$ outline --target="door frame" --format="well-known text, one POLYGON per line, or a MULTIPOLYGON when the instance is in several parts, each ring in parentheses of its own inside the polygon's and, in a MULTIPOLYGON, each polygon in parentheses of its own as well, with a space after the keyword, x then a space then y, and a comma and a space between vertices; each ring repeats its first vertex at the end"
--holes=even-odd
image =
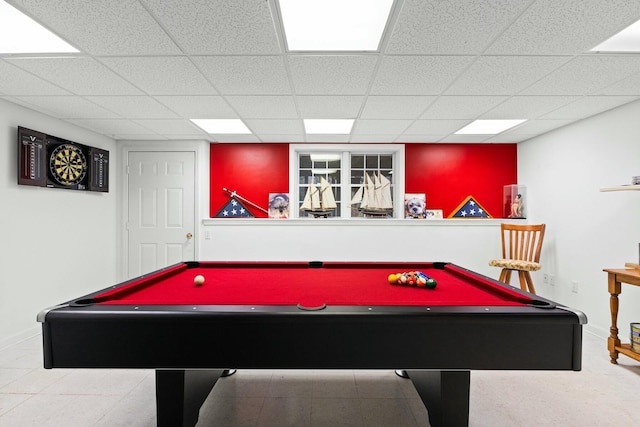
POLYGON ((129 260, 128 233, 126 226, 128 211, 128 190, 129 186, 127 170, 130 152, 190 152, 194 154, 194 174, 195 178, 194 187, 195 196, 194 201, 194 259, 198 261, 200 252, 202 223, 201 218, 208 218, 209 184, 209 149, 210 141, 202 140, 189 140, 181 141, 118 141, 117 186, 119 192, 116 223, 116 247, 120 253, 116 255, 117 269, 117 277, 120 282, 127 279, 128 264, 129 260))

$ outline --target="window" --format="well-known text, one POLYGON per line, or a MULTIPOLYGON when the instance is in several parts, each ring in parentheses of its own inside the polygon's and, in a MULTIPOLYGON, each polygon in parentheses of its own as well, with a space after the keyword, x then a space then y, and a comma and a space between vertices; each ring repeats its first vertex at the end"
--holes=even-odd
POLYGON ((361 146, 325 145, 291 145, 290 179, 291 193, 296 196, 291 205, 296 207, 292 213, 292 217, 323 217, 358 218, 369 217, 390 218, 402 216, 401 195, 404 189, 404 181, 397 178, 403 176, 400 166, 404 164, 404 147, 391 145, 365 145, 361 146))

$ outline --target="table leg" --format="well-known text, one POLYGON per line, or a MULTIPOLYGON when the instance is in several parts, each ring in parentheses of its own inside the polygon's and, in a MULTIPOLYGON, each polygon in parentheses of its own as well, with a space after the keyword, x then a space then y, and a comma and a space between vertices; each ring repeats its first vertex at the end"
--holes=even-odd
POLYGON ((156 370, 156 399, 157 427, 174 427, 178 426, 189 427, 195 426, 198 420, 199 412, 201 406, 219 377, 223 374, 224 370, 156 370))
POLYGON ((621 282, 616 281, 614 274, 608 272, 608 290, 610 294, 610 304, 611 320, 610 335, 608 339, 608 350, 610 354, 611 364, 617 364, 617 361, 619 353, 615 348, 620 346, 621 344, 618 334, 617 322, 618 310, 619 305, 618 296, 621 292, 621 282))
POLYGON ((431 427, 450 427, 468 426, 469 418, 470 371, 406 371, 427 409, 431 427))

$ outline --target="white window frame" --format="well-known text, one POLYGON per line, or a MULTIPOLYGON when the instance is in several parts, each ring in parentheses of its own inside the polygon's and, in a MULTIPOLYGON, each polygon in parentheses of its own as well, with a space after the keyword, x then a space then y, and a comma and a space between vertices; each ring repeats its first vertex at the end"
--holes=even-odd
POLYGON ((350 196, 351 184, 349 154, 390 154, 394 156, 394 171, 393 192, 394 218, 402 218, 404 214, 403 200, 405 189, 405 149, 404 144, 290 144, 289 161, 289 193, 291 210, 289 218, 300 218, 299 205, 299 187, 298 183, 299 175, 299 154, 314 153, 342 153, 341 170, 341 194, 343 198, 341 202, 339 216, 333 217, 340 219, 361 220, 367 218, 350 218, 351 212, 348 199, 343 199, 350 196))

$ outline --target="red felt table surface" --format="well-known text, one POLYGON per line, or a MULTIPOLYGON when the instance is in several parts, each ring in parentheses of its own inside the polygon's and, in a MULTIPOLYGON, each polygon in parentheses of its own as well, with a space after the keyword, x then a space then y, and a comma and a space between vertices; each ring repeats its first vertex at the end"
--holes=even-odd
POLYGON ((374 306, 428 306, 432 305, 473 306, 510 306, 528 304, 530 299, 465 270, 448 266, 444 269, 432 268, 430 264, 415 264, 415 269, 423 272, 438 282, 436 289, 431 289, 388 284, 388 275, 410 270, 397 270, 404 265, 369 265, 365 267, 336 263, 324 268, 271 264, 264 267, 257 265, 243 268, 214 264, 193 268, 177 267, 172 270, 141 279, 94 297, 100 304, 147 305, 300 305, 307 307, 325 305, 374 306), (206 277, 203 286, 194 286, 194 278, 197 274, 206 277))

